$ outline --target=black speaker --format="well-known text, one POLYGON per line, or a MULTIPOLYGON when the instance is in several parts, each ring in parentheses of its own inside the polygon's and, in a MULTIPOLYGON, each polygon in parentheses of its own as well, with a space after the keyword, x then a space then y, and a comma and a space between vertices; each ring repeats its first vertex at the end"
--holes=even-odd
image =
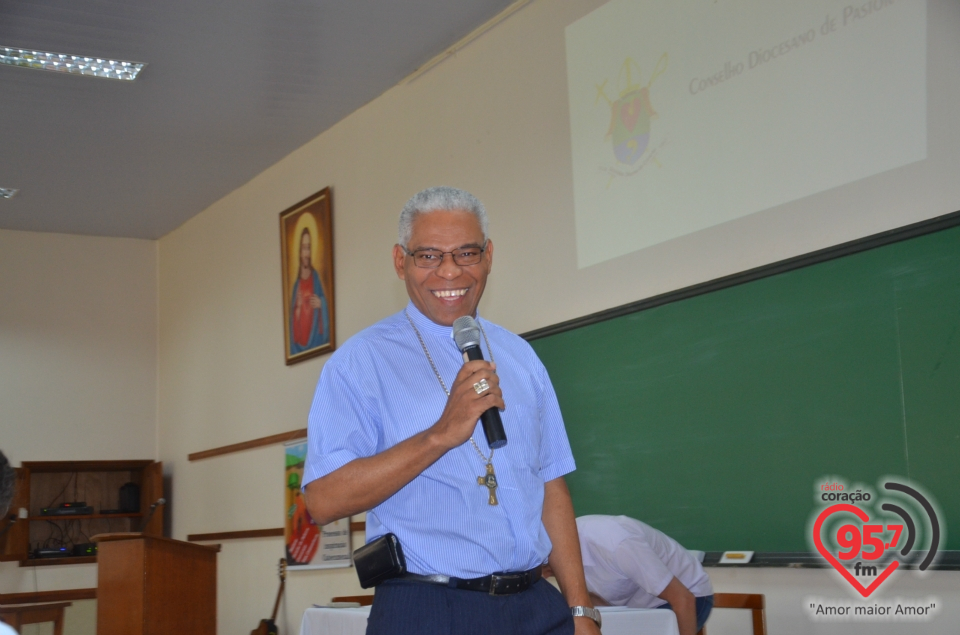
POLYGON ((122 513, 135 513, 140 512, 140 490, 139 485, 129 482, 120 487, 119 492, 119 508, 122 513))

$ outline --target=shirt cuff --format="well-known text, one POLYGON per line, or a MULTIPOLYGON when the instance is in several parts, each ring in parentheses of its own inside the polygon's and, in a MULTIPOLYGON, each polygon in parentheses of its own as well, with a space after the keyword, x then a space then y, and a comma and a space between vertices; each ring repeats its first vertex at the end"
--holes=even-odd
POLYGON ((541 470, 541 476, 544 482, 548 482, 572 472, 576 469, 575 461, 571 456, 550 465, 541 470))
POLYGON ((327 454, 315 461, 310 461, 305 465, 304 472, 301 483, 301 491, 305 488, 307 484, 331 473, 350 462, 358 458, 358 455, 348 450, 343 449, 327 454))

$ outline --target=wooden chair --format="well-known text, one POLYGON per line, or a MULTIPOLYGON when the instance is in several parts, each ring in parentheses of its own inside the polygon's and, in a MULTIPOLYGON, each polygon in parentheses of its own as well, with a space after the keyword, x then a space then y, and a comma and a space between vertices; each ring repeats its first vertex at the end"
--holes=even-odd
MULTIPOLYGON (((723 593, 714 593, 714 608, 750 609, 752 614, 753 635, 767 635, 765 619, 765 596, 761 594, 723 593)), ((706 627, 699 631, 698 635, 706 635, 706 627)))
POLYGON ((64 609, 72 605, 72 601, 54 603, 22 605, 14 605, 0 606, 0 618, 19 633, 23 625, 50 622, 54 622, 54 635, 63 635, 64 609))
POLYGON ((356 602, 363 606, 367 606, 372 605, 374 597, 373 595, 360 595, 356 596, 340 596, 331 598, 331 602, 356 602))

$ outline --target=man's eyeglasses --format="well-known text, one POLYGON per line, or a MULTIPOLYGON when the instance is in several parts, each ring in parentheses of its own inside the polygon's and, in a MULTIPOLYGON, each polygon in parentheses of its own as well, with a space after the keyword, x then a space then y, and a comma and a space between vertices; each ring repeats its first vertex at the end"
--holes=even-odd
POLYGON ((414 263, 417 267, 426 268, 438 268, 441 264, 445 255, 450 253, 455 263, 459 266, 468 266, 478 264, 481 260, 486 247, 473 246, 460 248, 449 252, 445 252, 435 249, 419 249, 412 252, 408 251, 405 247, 401 246, 405 253, 414 258, 414 263))

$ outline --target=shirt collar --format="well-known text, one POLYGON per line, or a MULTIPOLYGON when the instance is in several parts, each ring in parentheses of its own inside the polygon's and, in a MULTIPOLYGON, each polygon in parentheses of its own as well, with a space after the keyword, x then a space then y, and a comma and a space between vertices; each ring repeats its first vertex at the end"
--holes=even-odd
MULTIPOLYGON (((453 331, 452 326, 439 325, 423 314, 419 310, 411 299, 406 307, 406 311, 417 328, 422 332, 428 332, 436 336, 445 336, 453 339, 453 331)), ((474 318, 480 320, 479 311, 478 309, 474 318)))

